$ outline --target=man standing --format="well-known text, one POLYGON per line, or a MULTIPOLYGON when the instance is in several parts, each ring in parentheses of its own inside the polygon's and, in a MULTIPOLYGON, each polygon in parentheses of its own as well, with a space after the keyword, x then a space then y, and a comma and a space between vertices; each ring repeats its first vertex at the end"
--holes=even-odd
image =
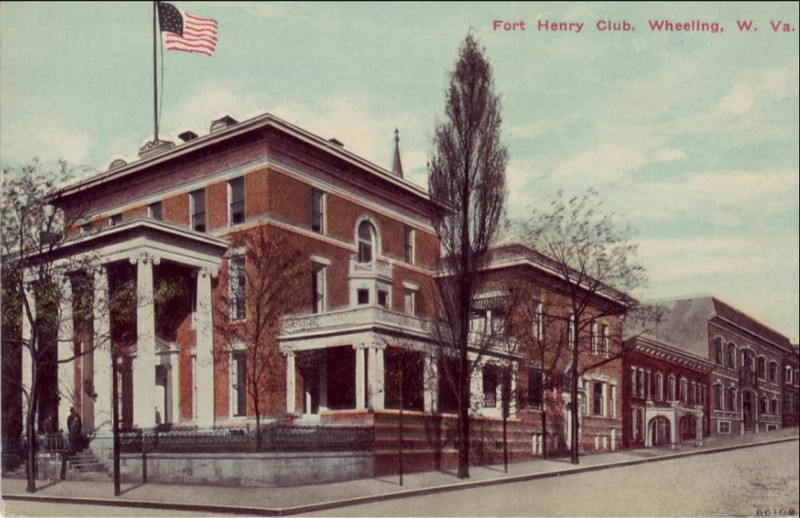
POLYGON ((80 440, 82 433, 82 425, 81 418, 72 406, 70 409, 70 414, 67 419, 67 427, 69 438, 70 450, 74 452, 78 451, 80 447, 80 440))

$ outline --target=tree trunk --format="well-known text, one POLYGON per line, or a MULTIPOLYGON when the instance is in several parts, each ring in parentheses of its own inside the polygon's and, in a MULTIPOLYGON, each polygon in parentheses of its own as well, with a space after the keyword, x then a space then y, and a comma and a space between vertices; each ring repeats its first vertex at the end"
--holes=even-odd
POLYGON ((459 384, 460 394, 458 424, 459 431, 458 465, 457 478, 462 479, 469 478, 469 464, 470 430, 469 414, 470 404, 470 392, 469 373, 467 363, 467 351, 465 346, 461 351, 460 367, 459 372, 459 384))
POLYGON ((579 358, 578 337, 578 319, 576 315, 573 324, 573 331, 574 341, 572 353, 571 378, 571 392, 572 406, 571 413, 572 417, 571 422, 571 462, 574 464, 579 464, 579 425, 578 421, 580 413, 578 401, 578 362, 579 358))
MULTIPOLYGON (((29 408, 26 423, 26 440, 28 445, 26 462, 27 470, 27 481, 26 492, 31 493, 36 492, 36 438, 34 430, 35 416, 35 405, 29 403, 29 408)), ((28 400, 33 401, 32 397, 28 400)))

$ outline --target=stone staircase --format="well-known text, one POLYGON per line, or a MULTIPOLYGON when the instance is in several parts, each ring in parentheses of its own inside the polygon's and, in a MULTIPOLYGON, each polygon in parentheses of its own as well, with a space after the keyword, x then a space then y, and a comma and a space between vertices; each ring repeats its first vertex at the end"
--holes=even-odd
POLYGON ((98 460, 89 448, 80 452, 69 455, 67 459, 67 467, 66 480, 81 480, 104 481, 112 480, 106 466, 98 460))

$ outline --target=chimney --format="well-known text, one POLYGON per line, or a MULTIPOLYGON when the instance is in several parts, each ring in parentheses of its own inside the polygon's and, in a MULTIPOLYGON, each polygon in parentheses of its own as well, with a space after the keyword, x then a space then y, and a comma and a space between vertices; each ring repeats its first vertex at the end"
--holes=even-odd
POLYGON ((225 116, 219 119, 213 120, 210 127, 210 132, 213 133, 225 129, 239 123, 238 121, 227 115, 225 116))
POLYGON ((198 135, 192 131, 190 129, 179 134, 178 137, 185 142, 188 142, 198 138, 198 135))

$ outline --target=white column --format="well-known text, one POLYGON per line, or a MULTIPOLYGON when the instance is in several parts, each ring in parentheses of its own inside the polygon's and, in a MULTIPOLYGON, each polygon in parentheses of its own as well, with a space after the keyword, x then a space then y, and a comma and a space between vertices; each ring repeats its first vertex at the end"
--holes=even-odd
POLYGON ((360 410, 365 410, 365 351, 366 345, 362 343, 354 346, 356 354, 355 363, 355 409, 360 410))
POLYGON ((147 256, 136 259, 137 273, 137 336, 136 357, 133 364, 133 420, 134 426, 142 428, 151 428, 155 426, 156 391, 155 386, 155 317, 153 291, 153 260, 147 256))
MULTIPOLYGON (((23 295, 29 306, 32 320, 30 319, 23 303, 22 312, 22 322, 21 337, 24 343, 29 343, 32 338, 32 323, 36 318, 36 305, 35 294, 32 285, 32 279, 26 276, 26 272, 23 272, 23 295)), ((30 349, 27 347, 21 347, 21 378, 22 388, 24 395, 22 401, 22 418, 23 428, 25 428, 27 422, 28 406, 28 400, 32 383, 32 362, 30 349)))
POLYGON ((610 414, 608 407, 608 388, 609 384, 604 381, 601 385, 602 411, 602 416, 609 416, 610 414))
POLYGON ((517 379, 517 372, 515 368, 515 364, 513 362, 509 362, 510 376, 510 388, 509 413, 511 416, 516 415, 517 411, 517 393, 516 389, 517 379))
POLYGON ((212 290, 211 281, 213 273, 203 268, 197 275, 197 282, 196 335, 197 339, 196 354, 196 378, 193 383, 196 388, 196 399, 195 406, 197 410, 196 423, 199 427, 213 427, 215 411, 214 406, 214 378, 213 345, 213 321, 212 290))
POLYGON ((103 428, 111 430, 112 392, 112 386, 110 320, 110 310, 108 288, 108 274, 105 267, 101 266, 94 272, 93 326, 94 346, 92 363, 93 369, 93 380, 94 390, 97 395, 94 405, 94 414, 92 418, 91 429, 97 429, 103 428))
POLYGON ((699 447, 703 447, 703 422, 704 416, 700 416, 702 417, 696 418, 696 437, 695 446, 699 447))
POLYGON ((424 361, 424 408, 425 412, 433 413, 437 411, 438 395, 438 368, 437 359, 434 354, 426 354, 424 361))
POLYGON ((73 307, 73 298, 71 281, 68 277, 64 277, 59 280, 61 294, 59 300, 60 305, 58 339, 58 373, 59 409, 57 425, 66 428, 66 420, 70 413, 70 407, 73 406, 80 387, 76 388, 74 380, 74 361, 66 362, 62 361, 74 356, 73 307))
POLYGON ((373 410, 383 410, 385 407, 385 374, 384 353, 385 345, 381 344, 373 344, 369 350, 369 362, 368 366, 369 372, 369 388, 370 392, 369 397, 370 405, 373 410))
POLYGON ((677 449, 679 442, 677 436, 677 423, 678 417, 677 413, 673 413, 673 415, 670 421, 670 449, 677 449))
POLYGON ((292 414, 296 412, 296 383, 295 360, 293 351, 286 351, 286 358, 286 412, 292 414))
POLYGON ((168 391, 169 411, 168 422, 175 424, 180 420, 180 369, 179 365, 180 361, 180 354, 176 352, 170 356, 169 375, 170 377, 168 391))

